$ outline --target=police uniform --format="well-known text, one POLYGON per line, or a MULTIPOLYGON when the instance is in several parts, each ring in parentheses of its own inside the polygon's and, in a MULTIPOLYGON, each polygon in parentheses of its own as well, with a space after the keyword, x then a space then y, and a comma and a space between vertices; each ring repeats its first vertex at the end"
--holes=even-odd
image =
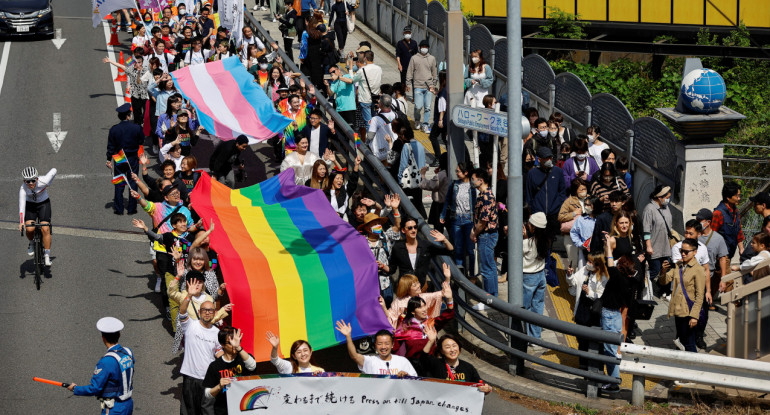
MULTIPOLYGON (((137 190, 137 185, 131 178, 131 172, 138 173, 139 165, 138 150, 143 145, 145 137, 141 126, 131 121, 122 121, 110 128, 108 136, 107 153, 106 151, 107 160, 112 162, 115 176, 125 174, 129 184, 133 190, 137 190), (111 156, 120 152, 122 149, 126 156, 129 166, 124 163, 116 164, 111 156)), ((123 195, 126 184, 125 183, 115 185, 113 210, 117 214, 123 214, 124 204, 123 195)), ((127 211, 130 215, 137 212, 137 203, 136 199, 129 197, 127 211)), ((125 113, 130 112, 130 104, 125 104, 115 109, 119 113, 125 113)))
MULTIPOLYGON (((135 361, 132 350, 117 344, 108 349, 107 353, 100 359, 95 368, 89 386, 75 386, 73 390, 74 395, 81 396, 97 396, 102 406, 102 415, 130 415, 133 411, 133 403, 132 398, 134 366, 135 361)), ((123 323, 112 317, 104 317, 97 322, 97 327, 101 333, 112 333, 119 332, 123 327, 123 323)))

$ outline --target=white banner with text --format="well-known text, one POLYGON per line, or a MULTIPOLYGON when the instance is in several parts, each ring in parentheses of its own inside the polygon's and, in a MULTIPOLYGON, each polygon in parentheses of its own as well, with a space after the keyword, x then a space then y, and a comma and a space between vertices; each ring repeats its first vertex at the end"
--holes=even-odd
POLYGON ((226 391, 229 414, 249 413, 291 415, 350 414, 360 415, 377 413, 433 415, 444 414, 481 414, 485 396, 473 384, 428 379, 401 379, 384 376, 374 376, 340 373, 326 373, 320 376, 272 375, 235 379, 226 391))

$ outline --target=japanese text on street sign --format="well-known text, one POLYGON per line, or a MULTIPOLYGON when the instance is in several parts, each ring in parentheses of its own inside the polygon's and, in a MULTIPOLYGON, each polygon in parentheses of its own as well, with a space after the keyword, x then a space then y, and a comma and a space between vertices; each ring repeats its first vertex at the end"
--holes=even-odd
POLYGON ((496 113, 492 110, 487 109, 475 108, 463 105, 456 105, 452 111, 452 120, 456 126, 503 137, 508 137, 508 124, 507 113, 503 112, 496 113))

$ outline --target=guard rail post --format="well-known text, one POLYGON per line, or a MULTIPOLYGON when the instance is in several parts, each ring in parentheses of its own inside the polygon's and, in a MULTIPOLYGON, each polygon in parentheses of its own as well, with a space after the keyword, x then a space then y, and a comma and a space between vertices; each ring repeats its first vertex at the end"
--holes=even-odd
POLYGON ((590 105, 586 105, 585 107, 586 117, 586 125, 585 123, 586 128, 592 125, 592 108, 590 105))
POLYGON ((636 407, 644 407, 645 391, 645 375, 640 375, 634 374, 632 378, 632 383, 631 404, 636 407))
POLYGON ((555 107, 555 99, 556 87, 554 84, 550 84, 549 83, 548 90, 549 88, 548 95, 549 114, 553 114, 555 107))

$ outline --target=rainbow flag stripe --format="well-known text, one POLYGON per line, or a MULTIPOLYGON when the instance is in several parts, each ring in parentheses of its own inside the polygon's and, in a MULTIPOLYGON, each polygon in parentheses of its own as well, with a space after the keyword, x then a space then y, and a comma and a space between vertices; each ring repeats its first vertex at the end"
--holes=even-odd
POLYGON ((357 148, 362 144, 362 140, 360 138, 358 133, 354 133, 354 143, 356 148, 357 148))
POLYGON ((122 174, 117 176, 116 176, 111 180, 113 185, 117 185, 123 183, 124 183, 127 181, 125 176, 122 174))
POLYGON ((112 157, 116 164, 124 163, 128 163, 126 156, 123 150, 122 149, 117 153, 112 155, 112 157))
POLYGON ((344 342, 344 338, 334 328, 335 321, 342 319, 351 324, 354 339, 369 335, 381 329, 392 329, 378 303, 379 291, 376 262, 366 242, 351 225, 339 218, 320 190, 294 185, 294 169, 289 169, 276 176, 252 187, 233 190, 212 179, 204 172, 191 194, 192 205, 206 224, 213 219, 217 230, 211 234, 211 245, 218 253, 219 265, 226 280, 233 308, 233 325, 247 333, 241 344, 260 361, 269 361, 271 346, 265 339, 265 331, 271 331, 281 337, 281 354, 288 356, 291 343, 304 338, 317 350, 344 342))

